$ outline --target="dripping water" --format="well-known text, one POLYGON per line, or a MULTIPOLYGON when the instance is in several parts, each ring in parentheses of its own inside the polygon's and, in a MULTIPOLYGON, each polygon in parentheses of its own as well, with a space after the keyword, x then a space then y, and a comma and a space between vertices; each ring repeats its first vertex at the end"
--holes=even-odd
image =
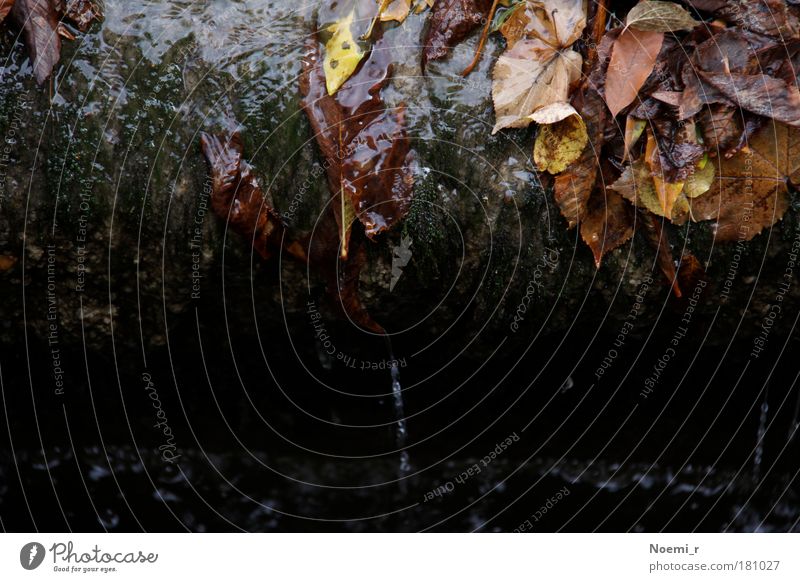
POLYGON ((389 361, 393 363, 390 371, 391 375, 394 412, 396 421, 395 430, 395 443, 400 452, 400 459, 399 472, 401 478, 409 474, 411 468, 409 455, 406 449, 407 437, 407 427, 405 417, 405 410, 399 371, 394 355, 390 338, 386 335, 386 340, 389 357, 389 361))
POLYGON ((763 458, 764 445, 763 444, 766 431, 768 412, 769 408, 768 404, 769 384, 766 384, 764 391, 764 395, 760 409, 759 424, 757 434, 757 439, 753 464, 753 478, 756 483, 760 480, 760 475, 761 465, 763 458))

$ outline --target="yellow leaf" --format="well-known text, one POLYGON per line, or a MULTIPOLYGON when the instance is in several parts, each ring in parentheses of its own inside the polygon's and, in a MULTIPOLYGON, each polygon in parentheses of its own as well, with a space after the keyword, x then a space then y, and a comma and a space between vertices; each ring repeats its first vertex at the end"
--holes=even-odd
POLYGON ((355 15, 355 9, 344 19, 329 26, 328 30, 332 35, 325 46, 324 69, 328 94, 333 95, 350 77, 358 66, 365 54, 361 47, 356 40, 352 28, 355 15))
MULTIPOLYGON (((410 12, 411 8, 412 0, 391 0, 382 11, 380 9, 380 18, 381 22, 394 21, 401 23, 406 19, 410 12)), ((383 0, 375 0, 383 7, 383 0)))
POLYGON ((659 149, 654 135, 648 131, 648 138, 646 146, 645 160, 650 170, 658 199, 662 210, 661 215, 671 217, 676 200, 683 190, 684 182, 671 183, 666 181, 661 169, 659 149))
POLYGON ((693 174, 688 177, 684 187, 684 192, 688 198, 695 198, 707 192, 711 187, 715 178, 716 172, 714 163, 705 156, 698 164, 698 168, 693 174))
POLYGON ((549 125, 542 125, 537 136, 534 148, 534 159, 539 169, 554 174, 562 172, 580 156, 588 142, 588 135, 586 127, 580 115, 572 115, 556 123, 549 125))
POLYGON ((630 155, 630 148, 637 142, 644 130, 646 125, 646 121, 638 119, 630 115, 628 115, 626 119, 626 125, 624 139, 624 149, 622 161, 625 162, 630 155))

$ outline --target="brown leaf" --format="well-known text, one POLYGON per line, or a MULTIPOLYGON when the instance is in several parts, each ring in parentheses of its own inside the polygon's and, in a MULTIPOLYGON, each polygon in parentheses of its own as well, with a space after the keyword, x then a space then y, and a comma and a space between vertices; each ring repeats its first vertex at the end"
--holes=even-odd
POLYGON ((749 75, 730 73, 711 73, 700 71, 700 75, 706 82, 728 98, 731 102, 742 108, 757 114, 791 125, 800 127, 800 91, 795 84, 789 85, 786 81, 763 74, 749 75))
POLYGON ((742 116, 740 111, 734 107, 722 104, 715 104, 702 109, 698 117, 698 124, 701 130, 707 151, 713 156, 724 155, 725 151, 733 146, 742 132, 742 116))
POLYGON ((656 262, 672 288, 674 295, 678 298, 682 298, 682 292, 680 288, 673 258, 667 230, 664 227, 662 218, 656 218, 651 212, 640 212, 639 216, 643 226, 642 230, 648 242, 656 252, 656 262))
POLYGON ((686 0, 687 4, 699 10, 712 13, 714 17, 725 19, 730 23, 766 35, 781 37, 791 37, 796 35, 796 31, 788 13, 786 0, 686 0))
POLYGON ((60 57, 61 41, 58 32, 58 16, 54 7, 50 0, 15 0, 11 14, 16 24, 23 30, 26 45, 29 52, 35 77, 38 84, 43 84, 51 74, 60 57))
POLYGON ((265 196, 249 164, 243 160, 243 145, 239 131, 226 135, 217 136, 201 133, 201 145, 210 169, 212 184, 211 204, 214 212, 228 223, 232 229, 251 242, 254 248, 264 259, 268 259, 281 248, 284 227, 279 216, 266 202, 265 196))
MULTIPOLYGON (((312 127, 318 145, 325 160, 329 188, 332 197, 345 196, 370 238, 399 222, 406 215, 413 191, 412 156, 404 122, 405 109, 388 110, 379 95, 389 78, 392 52, 383 46, 383 40, 379 39, 361 67, 342 86, 333 97, 327 93, 319 45, 315 38, 303 60, 303 72, 300 83, 304 109, 312 127)), ((347 201, 339 200, 333 204, 342 238, 342 257, 346 259, 348 251, 349 226, 346 222, 347 201)))
POLYGON ((730 159, 718 158, 717 178, 708 192, 690 201, 693 220, 714 220, 717 241, 750 240, 765 228, 773 225, 782 218, 789 205, 787 182, 793 183, 800 178, 800 130, 778 123, 768 124, 755 135, 747 147, 730 159))
POLYGON ((653 70, 664 39, 664 33, 656 31, 642 31, 627 27, 617 38, 612 53, 605 84, 605 99, 613 118, 635 100, 642 86, 653 70))
POLYGON ((9 255, 0 255, 0 272, 4 272, 10 270, 19 261, 16 257, 9 255))
POLYGON ((473 30, 479 26, 487 16, 493 0, 436 0, 431 13, 429 26, 426 32, 422 54, 422 67, 423 73, 428 62, 438 60, 446 57, 450 49, 466 38, 473 30))
POLYGON ((101 11, 95 3, 89 0, 68 0, 64 8, 64 16, 69 20, 77 27, 79 31, 84 33, 88 31, 93 22, 102 18, 101 11))
POLYGON ((6 17, 11 10, 14 4, 14 0, 0 0, 0 22, 2 22, 6 17))
POLYGON ((617 192, 598 190, 591 197, 586 217, 581 222, 581 237, 590 248, 594 256, 596 266, 599 268, 604 255, 627 242, 633 236, 633 219, 630 207, 617 192))

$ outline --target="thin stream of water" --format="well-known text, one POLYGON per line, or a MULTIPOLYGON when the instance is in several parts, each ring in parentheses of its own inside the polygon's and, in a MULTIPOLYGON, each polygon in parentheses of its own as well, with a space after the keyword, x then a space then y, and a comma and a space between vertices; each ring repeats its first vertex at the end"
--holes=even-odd
POLYGON ((405 417, 405 409, 400 380, 399 368, 396 363, 390 338, 386 336, 386 340, 389 357, 389 361, 394 362, 390 370, 392 383, 392 390, 395 418, 396 418, 395 441, 397 446, 400 451, 400 459, 399 472, 401 478, 409 474, 411 470, 409 453, 405 450, 407 441, 407 427, 405 417))

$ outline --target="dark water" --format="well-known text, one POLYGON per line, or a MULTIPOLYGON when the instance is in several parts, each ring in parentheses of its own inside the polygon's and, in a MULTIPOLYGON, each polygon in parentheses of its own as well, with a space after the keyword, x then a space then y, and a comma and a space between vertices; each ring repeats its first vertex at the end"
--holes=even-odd
MULTIPOLYGON (((474 346, 473 312, 458 304, 450 312, 464 315, 438 344, 443 329, 421 329, 395 337, 389 359, 399 358, 405 365, 366 370, 318 355, 307 318, 289 320, 290 337, 271 324, 257 338, 253 329, 227 329, 223 308, 250 304, 238 297, 225 297, 209 284, 209 302, 196 312, 164 316, 169 346, 148 347, 145 367, 138 346, 126 350, 113 330, 85 354, 79 336, 61 347, 70 372, 63 397, 53 399, 50 350, 34 333, 0 351, 2 398, 0 438, 0 528, 9 531, 309 531, 796 531, 800 530, 798 413, 797 336, 770 336, 768 349, 750 367, 744 365, 752 341, 709 334, 700 320, 650 394, 641 392, 674 332, 674 320, 633 335, 600 380, 596 375, 620 326, 587 327, 577 312, 571 328, 539 329, 524 326, 517 336, 483 337, 474 346)), ((282 2, 151 2, 135 5, 107 1, 105 27, 76 48, 70 65, 122 103, 150 87, 126 84, 123 56, 131 50, 146 65, 155 65, 171 54, 181 66, 170 68, 174 82, 191 88, 208 68, 237 80, 231 92, 212 74, 184 106, 205 117, 208 96, 225 94, 240 107, 240 122, 257 131, 276 125, 276 111, 262 103, 280 87, 294 85, 306 30, 295 6, 282 2), (108 67, 98 67, 98 53, 108 67)), ((429 109, 434 99, 464 109, 485 105, 491 82, 485 73, 463 87, 444 75, 430 78, 423 91, 407 90, 410 124, 419 139, 433 137, 429 109)), ((359 362, 386 362, 385 343, 330 326, 340 352, 359 362)), ((458 72, 471 59, 470 49, 465 45, 447 66, 458 72)), ((418 39, 421 23, 412 20, 396 34, 418 39)), ((477 121, 460 136, 485 135, 486 127, 477 121)), ((510 173, 509 182, 531 182, 531 174, 510 173)), ((557 299, 543 298, 534 305, 545 313, 557 299)), ((389 102, 402 96, 395 87, 386 93, 389 102)))

